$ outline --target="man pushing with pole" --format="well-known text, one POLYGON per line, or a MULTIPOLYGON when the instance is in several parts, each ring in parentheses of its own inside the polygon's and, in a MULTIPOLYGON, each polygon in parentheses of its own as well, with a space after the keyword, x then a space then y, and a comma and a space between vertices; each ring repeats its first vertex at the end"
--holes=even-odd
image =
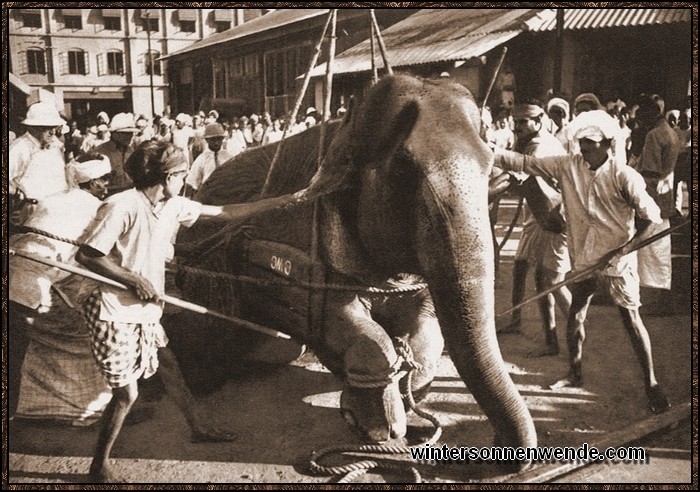
POLYGON ((647 192, 643 177, 635 170, 614 160, 611 149, 619 125, 604 111, 596 110, 581 116, 575 135, 580 144, 582 154, 537 158, 495 148, 495 165, 509 171, 519 171, 556 180, 561 190, 569 229, 568 241, 574 272, 584 270, 601 262, 606 256, 610 256, 607 268, 595 276, 581 279, 571 285, 572 301, 567 324, 567 342, 569 350, 570 369, 567 376, 551 385, 551 389, 582 385, 582 356, 585 337, 585 322, 589 305, 599 282, 606 288, 618 308, 644 374, 645 389, 652 413, 665 412, 670 406, 655 377, 650 338, 639 313, 640 295, 635 253, 630 254, 641 240, 640 236, 649 224, 662 222, 659 208, 647 192), (635 213, 642 225, 635 231, 635 213))

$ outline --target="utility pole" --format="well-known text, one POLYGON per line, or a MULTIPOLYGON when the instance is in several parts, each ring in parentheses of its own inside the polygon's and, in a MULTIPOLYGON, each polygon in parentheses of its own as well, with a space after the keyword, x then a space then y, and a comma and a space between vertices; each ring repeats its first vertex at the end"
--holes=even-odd
POLYGON ((151 102, 152 118, 155 117, 155 109, 154 86, 153 80, 154 64, 153 55, 151 47, 151 40, 150 29, 151 25, 150 20, 151 11, 147 9, 146 14, 147 25, 146 28, 147 32, 148 48, 149 68, 150 90, 151 102))
POLYGON ((560 95, 562 90, 563 39, 564 25, 564 17, 565 9, 557 9, 556 14, 556 30, 555 53, 554 74, 553 87, 555 95, 560 95))

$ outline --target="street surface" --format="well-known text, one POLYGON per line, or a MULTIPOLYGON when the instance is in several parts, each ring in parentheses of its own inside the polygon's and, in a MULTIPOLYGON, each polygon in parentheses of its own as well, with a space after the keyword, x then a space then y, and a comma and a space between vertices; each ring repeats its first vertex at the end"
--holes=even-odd
MULTIPOLYGON (((308 353, 299 360, 284 366, 251 365, 224 375, 222 385, 203 380, 193 389, 203 409, 212 421, 228 427, 240 436, 234 443, 191 443, 187 424, 172 400, 161 391, 156 379, 145 385, 140 396, 156 409, 153 420, 124 427, 112 453, 117 471, 131 483, 156 484, 216 483, 225 484, 326 483, 333 477, 312 475, 307 468, 310 452, 331 446, 362 443, 345 425, 338 411, 341 383, 308 353)), ((528 355, 545 343, 535 302, 523 308, 523 333, 499 335, 502 353, 512 376, 535 420, 540 446, 577 446, 605 441, 608 436, 633 436, 636 427, 653 426, 656 418, 647 408, 640 369, 615 307, 597 300, 591 306, 583 361, 584 387, 552 391, 542 387, 564 375, 568 368, 563 317, 558 311, 558 330, 562 351, 557 357, 532 358, 528 355)), ((673 406, 671 418, 681 420, 676 427, 634 444, 648 450, 648 463, 629 465, 595 465, 555 478, 558 483, 690 483, 692 474, 690 408, 692 388, 692 351, 690 232, 674 235, 674 288, 661 296, 643 291, 642 314, 650 334, 659 381, 673 406)), ((97 426, 86 428, 62 427, 45 423, 14 420, 9 423, 9 483, 84 483, 97 436, 97 426)), ((444 430, 438 446, 491 446, 494 433, 445 353, 430 395, 419 406, 439 419, 444 430)), ((502 471, 490 464, 419 466, 425 483, 487 483, 503 481, 502 471)), ((518 227, 503 247, 496 285, 496 314, 510 307, 512 261, 520 231, 518 227)), ((409 419, 408 444, 417 444, 431 435, 432 426, 414 414, 409 419)), ((408 483, 411 477, 397 472, 380 472, 357 478, 357 482, 384 483, 408 483)), ((497 233, 500 242, 516 208, 514 199, 502 202, 497 233)), ((527 296, 534 294, 534 281, 529 276, 527 296)), ((403 455, 387 460, 409 462, 403 455)), ((506 323, 509 316, 497 320, 498 327, 506 323)), ((350 460, 335 458, 328 459, 335 464, 350 460)), ((196 325, 179 329, 197 330, 196 325)))

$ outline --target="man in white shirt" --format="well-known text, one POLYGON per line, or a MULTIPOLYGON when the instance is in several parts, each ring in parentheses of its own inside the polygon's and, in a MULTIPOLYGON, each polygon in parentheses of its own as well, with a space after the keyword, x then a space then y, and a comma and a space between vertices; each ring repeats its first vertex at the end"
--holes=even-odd
POLYGON ((503 169, 555 179, 562 193, 568 230, 568 244, 575 272, 594 266, 607 258, 608 268, 594 276, 571 285, 572 301, 567 327, 570 368, 568 376, 549 387, 578 386, 582 384, 582 356, 585 333, 584 325, 589 305, 599 283, 606 289, 617 306, 644 374, 645 388, 651 410, 655 413, 666 411, 670 406, 655 377, 649 336, 639 313, 640 299, 640 288, 636 265, 636 254, 631 252, 638 243, 645 227, 635 231, 635 213, 647 224, 661 222, 660 209, 646 190, 646 185, 642 176, 632 168, 615 160, 611 151, 612 141, 619 129, 617 122, 603 111, 590 111, 581 115, 575 136, 582 154, 539 158, 497 149, 495 164, 503 169))
POLYGON ((60 148, 54 145, 57 128, 62 128, 66 123, 52 103, 46 102, 37 102, 30 107, 22 123, 28 130, 13 142, 9 150, 8 165, 9 195, 18 195, 33 201, 32 204, 17 200, 18 208, 11 211, 11 220, 17 225, 25 222, 34 209, 37 202, 52 194, 67 191, 68 185, 66 179, 64 158, 60 148))
MULTIPOLYGON (((222 126, 218 123, 210 123, 205 127, 204 138, 207 142, 208 148, 199 155, 192 165, 185 182, 188 187, 196 192, 208 178, 215 169, 233 157, 232 153, 222 147, 226 133, 222 126)), ((191 194, 186 190, 186 195, 191 194)))

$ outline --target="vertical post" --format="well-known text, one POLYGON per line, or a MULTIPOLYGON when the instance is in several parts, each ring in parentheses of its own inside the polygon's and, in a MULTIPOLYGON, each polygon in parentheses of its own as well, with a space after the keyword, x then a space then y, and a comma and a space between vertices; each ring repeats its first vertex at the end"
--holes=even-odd
POLYGON ((374 9, 370 9, 370 15, 375 31, 377 38, 378 44, 380 51, 384 64, 386 70, 388 75, 393 75, 393 70, 389 62, 385 44, 384 43, 374 12, 374 9))
POLYGON ((150 29, 151 25, 150 20, 150 10, 147 10, 146 12, 148 49, 149 65, 150 92, 151 102, 152 118, 155 117, 155 109, 154 86, 153 79, 154 65, 153 56, 151 46, 151 40, 150 29))
POLYGON ((372 75, 372 79, 373 85, 377 83, 379 79, 375 59, 375 26, 370 15, 370 41, 371 61, 372 75))
POLYGON ((557 9, 556 16, 556 30, 554 72, 553 88, 556 96, 562 93, 562 71, 563 49, 563 39, 564 17, 565 9, 557 9))

